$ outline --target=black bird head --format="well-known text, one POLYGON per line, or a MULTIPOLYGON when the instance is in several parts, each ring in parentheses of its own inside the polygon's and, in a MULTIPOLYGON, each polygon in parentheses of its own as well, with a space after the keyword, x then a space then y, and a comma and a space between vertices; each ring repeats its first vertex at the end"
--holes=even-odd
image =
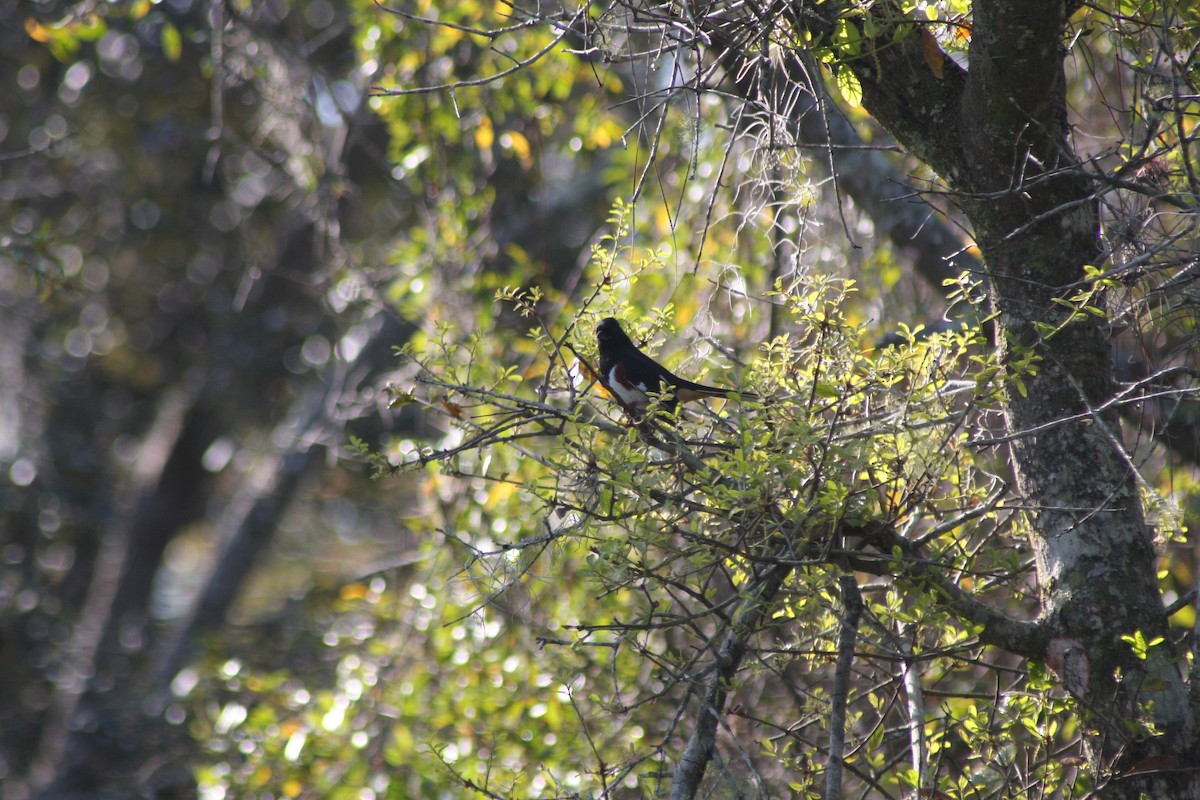
POLYGON ((633 347, 633 343, 625 333, 615 318, 609 317, 604 319, 597 325, 596 334, 598 343, 602 349, 612 348, 633 347))

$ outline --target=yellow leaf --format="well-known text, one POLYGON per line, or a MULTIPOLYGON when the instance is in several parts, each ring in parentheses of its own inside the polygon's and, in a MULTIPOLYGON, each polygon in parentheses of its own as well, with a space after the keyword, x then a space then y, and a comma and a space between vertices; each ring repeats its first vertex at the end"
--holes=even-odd
POLYGON ((271 780, 273 773, 270 767, 264 764, 254 771, 248 781, 249 785, 255 788, 265 786, 271 780))
POLYGON ((514 131, 508 131, 503 134, 501 138, 501 143, 503 147, 516 155, 518 159, 525 168, 529 168, 532 166, 531 147, 527 138, 521 133, 514 131))
POLYGON ((613 143, 620 135, 621 131, 619 125, 615 122, 611 120, 606 120, 593 128, 586 139, 587 146, 592 149, 602 149, 610 147, 613 143))
POLYGON ((862 98, 862 91, 860 82, 850 69, 843 67, 836 70, 836 80, 839 91, 848 105, 856 108, 861 106, 862 98))
POLYGON ((655 222, 656 228, 659 233, 664 235, 670 233, 673 228, 669 208, 663 204, 659 204, 655 210, 655 222))
POLYGON ((182 54, 182 38, 180 32, 174 25, 168 23, 163 26, 160 36, 160 41, 164 54, 171 63, 178 63, 182 54))
POLYGON ((491 149, 493 145, 495 137, 494 127, 490 118, 484 117, 481 121, 475 133, 474 138, 476 147, 480 150, 486 151, 491 149))
POLYGON ((489 510, 493 510, 510 497, 511 497, 516 490, 514 484, 501 482, 494 485, 488 497, 485 507, 489 510))
POLYGON ((29 36, 36 41, 43 43, 51 41, 53 37, 52 31, 35 20, 31 18, 27 18, 25 22, 25 27, 29 36))
POLYGON ((1194 605, 1188 604, 1177 611, 1170 619, 1172 625, 1177 628, 1183 628, 1189 630, 1195 627, 1196 617, 1196 611, 1194 605))

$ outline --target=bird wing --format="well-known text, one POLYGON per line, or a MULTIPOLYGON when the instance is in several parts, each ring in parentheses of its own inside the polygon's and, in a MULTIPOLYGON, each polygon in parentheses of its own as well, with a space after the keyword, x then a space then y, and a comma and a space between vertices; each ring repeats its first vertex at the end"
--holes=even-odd
POLYGON ((744 399, 757 399, 754 394, 731 389, 700 384, 681 378, 634 346, 613 357, 604 375, 607 388, 624 404, 631 407, 648 405, 650 394, 662 394, 670 388, 670 398, 663 401, 665 409, 673 409, 676 403, 690 401, 706 397, 729 397, 731 393, 736 393, 744 399))
POLYGON ((628 407, 638 407, 646 405, 649 400, 647 391, 657 391, 657 388, 651 390, 643 381, 639 381, 629 376, 625 360, 616 360, 604 376, 604 385, 621 403, 628 407))

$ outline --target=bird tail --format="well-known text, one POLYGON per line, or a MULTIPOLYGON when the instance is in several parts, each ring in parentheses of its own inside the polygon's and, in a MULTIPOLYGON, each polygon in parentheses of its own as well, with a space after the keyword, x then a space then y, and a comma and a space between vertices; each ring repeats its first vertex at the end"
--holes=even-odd
POLYGON ((674 388, 674 397, 680 402, 686 402, 706 397, 722 397, 732 399, 735 395, 742 400, 758 400, 758 395, 751 392, 703 385, 687 381, 681 380, 674 388))

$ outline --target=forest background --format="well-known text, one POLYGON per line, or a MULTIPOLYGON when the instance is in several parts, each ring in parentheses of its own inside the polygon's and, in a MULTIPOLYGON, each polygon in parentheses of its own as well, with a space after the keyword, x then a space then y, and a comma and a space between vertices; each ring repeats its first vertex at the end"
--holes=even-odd
POLYGON ((1195 516, 1200 413, 1195 391, 1200 11, 1190 2, 917 1, 562 4, 416 0, 395 2, 0 1, 0 670, 0 793, 6 798, 251 797, 1200 797, 1200 680, 1196 673, 1195 516), (745 392, 665 419, 631 415, 596 385, 594 324, 616 315, 639 343, 682 375, 745 392))

